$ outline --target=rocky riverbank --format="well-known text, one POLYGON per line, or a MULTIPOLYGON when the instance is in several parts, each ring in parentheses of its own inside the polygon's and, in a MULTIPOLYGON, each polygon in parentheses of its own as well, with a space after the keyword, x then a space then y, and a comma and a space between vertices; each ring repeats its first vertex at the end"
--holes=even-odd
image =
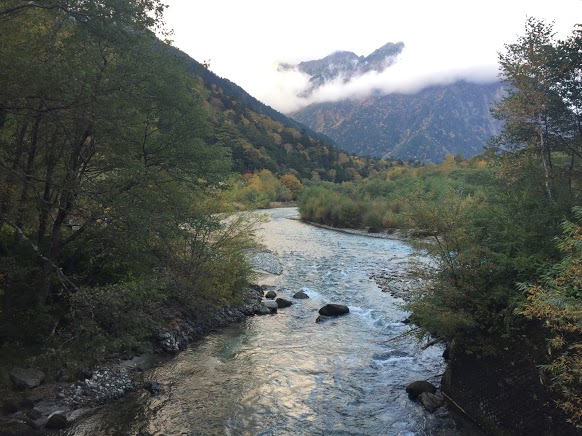
POLYGON ((0 435, 38 435, 68 427, 71 422, 81 418, 90 408, 114 401, 138 389, 145 389, 157 395, 161 388, 154 381, 144 380, 143 372, 163 356, 177 353, 215 329, 239 322, 257 313, 263 296, 263 290, 259 285, 245 290, 244 304, 234 307, 220 307, 203 314, 189 313, 178 307, 164 307, 159 309, 166 312, 163 317, 169 320, 165 328, 159 330, 152 338, 152 344, 155 354, 144 354, 127 359, 113 358, 98 367, 85 371, 79 380, 73 381, 63 376, 43 383, 45 376, 38 371, 13 371, 15 375, 24 374, 23 378, 12 377, 14 388, 19 390, 18 400, 13 399, 0 402, 0 435), (35 381, 25 380, 28 373, 35 375, 35 381))
MULTIPOLYGON (((158 330, 151 338, 151 345, 154 352, 125 358, 112 357, 106 362, 94 368, 82 371, 78 380, 71 380, 66 376, 58 375, 51 380, 39 371, 24 369, 15 373, 34 374, 35 381, 13 378, 14 388, 19 391, 14 397, 0 402, 0 435, 30 435, 44 434, 49 431, 68 427, 72 421, 79 419, 93 407, 112 402, 136 390, 145 389, 157 396, 163 388, 154 381, 144 379, 143 373, 157 362, 186 349, 189 344, 202 338, 211 331, 242 321, 249 316, 271 313, 270 309, 265 311, 263 300, 265 289, 256 285, 244 291, 243 305, 207 308, 199 313, 192 313, 180 307, 169 305, 159 307, 160 317, 166 320, 166 326, 158 330)), ((282 267, 277 256, 266 249, 252 254, 251 262, 255 271, 277 275, 282 273, 282 267)))

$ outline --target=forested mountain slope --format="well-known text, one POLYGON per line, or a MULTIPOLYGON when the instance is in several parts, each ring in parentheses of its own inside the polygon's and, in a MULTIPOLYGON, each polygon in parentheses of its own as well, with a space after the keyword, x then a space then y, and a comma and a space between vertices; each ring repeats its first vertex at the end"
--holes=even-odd
POLYGON ((217 76, 200 63, 173 47, 167 48, 184 66, 188 72, 203 83, 206 106, 211 118, 211 129, 206 138, 207 143, 224 145, 232 151, 233 170, 242 173, 267 169, 275 173, 291 172, 302 178, 316 178, 324 180, 337 181, 351 180, 355 177, 367 175, 370 167, 379 164, 374 160, 357 158, 337 149, 331 139, 280 113, 251 96, 239 86, 228 80, 217 76))
POLYGON ((478 84, 461 81, 450 85, 432 86, 414 94, 402 94, 374 95, 364 98, 312 104, 292 114, 293 118, 333 138, 341 148, 355 154, 410 160, 439 162, 448 154, 470 157, 482 152, 491 137, 499 133, 501 125, 490 114, 492 103, 503 96, 503 88, 500 83, 478 84))

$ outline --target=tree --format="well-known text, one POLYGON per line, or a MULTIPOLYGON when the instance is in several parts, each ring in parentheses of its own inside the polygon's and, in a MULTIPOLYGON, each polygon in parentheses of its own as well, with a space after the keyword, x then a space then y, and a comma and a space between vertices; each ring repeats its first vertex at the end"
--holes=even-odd
POLYGON ((519 312, 530 319, 537 319, 552 332, 553 336, 548 343, 550 362, 541 369, 550 376, 551 385, 561 396, 559 404, 568 414, 573 422, 579 426, 582 421, 582 396, 580 392, 582 376, 582 312, 582 207, 577 207, 573 209, 577 221, 565 221, 562 226, 563 235, 558 245, 564 256, 561 260, 548 267, 537 284, 522 284, 521 288, 527 293, 527 301, 519 312))
POLYGON ((578 32, 565 42, 555 41, 552 25, 530 17, 526 23, 525 35, 518 38, 517 42, 505 46, 505 53, 500 53, 501 77, 508 83, 508 94, 495 108, 494 114, 504 122, 502 133, 497 139, 498 149, 504 151, 502 157, 505 162, 508 177, 518 181, 527 172, 536 175, 546 197, 551 203, 561 203, 562 209, 568 211, 570 202, 578 195, 573 189, 573 178, 579 177, 580 143, 580 113, 579 50, 582 46, 578 32))
MULTIPOLYGON (((0 46, 0 179, 0 225, 2 241, 11 247, 2 260, 10 284, 3 297, 4 323, 26 324, 25 315, 33 318, 41 307, 66 309, 67 301, 83 287, 121 283, 173 268, 181 270, 187 256, 204 257, 204 268, 216 269, 221 257, 209 248, 224 233, 221 211, 213 199, 217 187, 230 171, 230 160, 226 149, 203 142, 208 122, 203 105, 204 91, 200 83, 186 74, 183 64, 171 55, 153 33, 161 24, 163 4, 156 0, 146 2, 113 0, 93 2, 69 1, 5 2, 0 10, 0 33, 11 36, 0 46), (194 241, 187 255, 175 247, 183 241, 194 241), (18 276, 16 266, 28 262, 28 277, 18 276), (31 297, 25 302, 16 300, 18 293, 31 297), (205 234, 201 240, 191 234, 205 234)), ((240 250, 229 253, 240 260, 240 250)), ((201 283, 190 281, 190 290, 201 283)), ((229 273, 239 274, 233 265, 229 273)))

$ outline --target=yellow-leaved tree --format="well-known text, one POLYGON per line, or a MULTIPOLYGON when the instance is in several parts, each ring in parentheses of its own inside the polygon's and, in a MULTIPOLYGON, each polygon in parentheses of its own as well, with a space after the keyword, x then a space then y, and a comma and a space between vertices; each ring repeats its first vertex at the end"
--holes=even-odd
POLYGON ((563 257, 561 261, 551 266, 537 284, 523 284, 522 288, 527 292, 527 302, 520 312, 528 318, 539 320, 553 333, 548 341, 548 351, 551 357, 549 363, 541 368, 550 377, 551 387, 561 393, 562 398, 557 402, 566 412, 573 423, 579 426, 582 424, 582 207, 574 207, 576 222, 566 221, 562 224, 563 236, 558 245, 563 257))

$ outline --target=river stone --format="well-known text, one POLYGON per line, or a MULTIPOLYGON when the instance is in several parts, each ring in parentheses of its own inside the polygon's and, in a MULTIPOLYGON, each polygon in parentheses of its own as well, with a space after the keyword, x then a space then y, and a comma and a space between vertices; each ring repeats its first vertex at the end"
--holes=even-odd
POLYGON ((41 371, 36 369, 14 368, 10 371, 9 375, 11 380, 15 387, 19 389, 32 388, 36 387, 43 383, 45 379, 45 374, 41 371))
POLYGON ((15 401, 10 399, 6 400, 0 408, 0 413, 2 416, 6 416, 17 412, 18 411, 18 407, 15 401))
POLYGON ((255 310, 255 314, 258 315, 266 315, 271 313, 270 309, 266 307, 262 302, 255 310))
POLYGON ((67 427, 68 423, 66 416, 58 412, 56 412, 51 415, 50 415, 46 424, 46 428, 51 429, 63 429, 67 427))
POLYGON ((428 392, 433 394, 436 393, 437 388, 429 382, 425 381, 416 381, 411 383, 406 387, 406 391, 408 394, 410 399, 415 400, 424 392, 428 392))
POLYGON ((261 303, 261 304, 268 308, 270 311, 270 313, 277 313, 278 306, 277 302, 276 302, 272 300, 268 300, 261 303))
POLYGON ((425 409, 430 413, 435 413, 433 412, 444 405, 444 401, 443 397, 434 394, 429 392, 422 392, 418 397, 418 399, 425 409))
POLYGON ((150 392, 153 396, 157 396, 163 393, 163 389, 161 385, 157 382, 152 380, 144 381, 143 388, 146 390, 150 392))
POLYGON ((37 409, 34 408, 28 411, 27 410, 26 416, 32 420, 36 420, 42 417, 42 413, 37 409))
POLYGON ((347 306, 338 304, 328 304, 324 306, 319 310, 319 314, 325 316, 338 316, 343 315, 349 313, 349 309, 347 306))
POLYGON ((265 294, 265 298, 270 299, 275 299, 277 295, 275 291, 271 290, 270 290, 265 294))
POLYGON ((309 296, 303 291, 299 291, 293 295, 293 298, 298 299, 309 299, 309 296))
POLYGON ((278 306, 278 308, 283 308, 290 307, 292 304, 292 302, 283 298, 278 298, 275 300, 278 306))

